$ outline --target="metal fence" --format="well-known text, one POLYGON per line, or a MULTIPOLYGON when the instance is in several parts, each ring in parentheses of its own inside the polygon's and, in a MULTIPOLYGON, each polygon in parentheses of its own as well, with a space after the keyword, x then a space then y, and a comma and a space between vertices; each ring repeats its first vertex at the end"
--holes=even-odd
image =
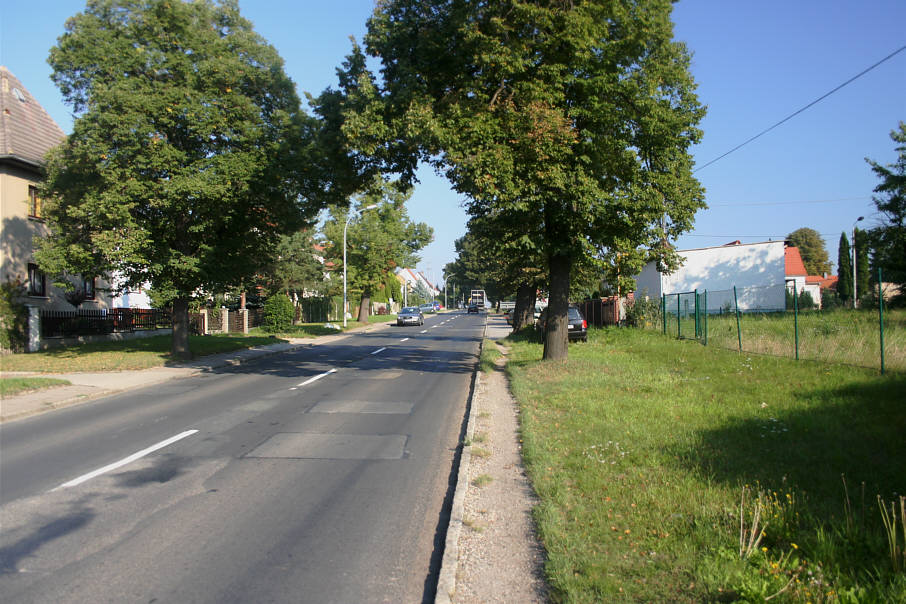
POLYGON ((141 309, 116 308, 112 309, 82 309, 70 311, 48 310, 41 310, 41 338, 59 338, 92 335, 104 335, 114 333, 130 333, 143 330, 153 330, 172 327, 171 316, 168 311, 157 309, 141 309))
POLYGON ((874 308, 820 310, 799 308, 799 292, 780 286, 779 295, 776 288, 734 288, 730 290, 707 290, 664 295, 661 302, 659 326, 665 334, 685 339, 697 339, 703 344, 759 354, 814 360, 881 369, 906 370, 906 310, 889 311, 880 297, 874 308))

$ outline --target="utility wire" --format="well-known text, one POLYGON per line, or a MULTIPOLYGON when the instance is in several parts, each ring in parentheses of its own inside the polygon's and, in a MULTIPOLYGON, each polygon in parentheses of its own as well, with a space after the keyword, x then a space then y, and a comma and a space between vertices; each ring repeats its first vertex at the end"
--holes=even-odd
POLYGON ((869 202, 871 198, 868 196, 853 197, 832 199, 808 200, 782 201, 770 202, 738 202, 740 203, 729 202, 708 204, 708 208, 719 207, 761 206, 791 205, 802 204, 834 203, 839 202, 865 200, 869 202))
POLYGON ((711 165, 781 125, 849 84, 859 78, 906 49, 906 46, 903 46, 838 86, 795 112, 740 144, 712 160, 693 170, 693 173, 703 169, 711 165))

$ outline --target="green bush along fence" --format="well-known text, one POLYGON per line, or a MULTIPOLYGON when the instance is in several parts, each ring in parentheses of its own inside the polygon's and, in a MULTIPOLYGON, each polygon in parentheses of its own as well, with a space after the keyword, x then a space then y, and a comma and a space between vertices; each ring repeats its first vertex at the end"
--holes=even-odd
POLYGON ((819 310, 799 308, 799 291, 787 296, 784 291, 771 291, 767 288, 735 288, 731 290, 689 292, 663 295, 661 302, 659 328, 666 334, 685 339, 697 339, 703 344, 753 353, 846 364, 887 370, 906 371, 906 310, 888 310, 881 299, 875 308, 819 310), (750 304, 754 301, 779 300, 771 310, 770 304, 750 304), (786 301, 790 301, 793 308, 786 310, 786 301))

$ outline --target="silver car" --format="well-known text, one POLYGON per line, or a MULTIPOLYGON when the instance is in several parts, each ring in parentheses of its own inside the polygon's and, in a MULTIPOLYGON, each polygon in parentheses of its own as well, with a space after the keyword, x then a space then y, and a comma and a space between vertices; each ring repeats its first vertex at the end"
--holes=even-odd
POLYGON ((418 325, 420 326, 424 324, 424 316, 419 307, 403 307, 397 315, 397 326, 410 325, 418 325))

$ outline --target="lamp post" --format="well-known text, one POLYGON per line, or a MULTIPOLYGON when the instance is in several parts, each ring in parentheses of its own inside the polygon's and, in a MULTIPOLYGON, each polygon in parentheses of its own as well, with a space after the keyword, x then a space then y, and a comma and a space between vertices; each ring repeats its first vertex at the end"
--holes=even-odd
POLYGON ((864 219, 864 216, 860 216, 853 224, 852 231, 852 265, 853 295, 853 309, 857 307, 856 285, 857 277, 857 273, 856 234, 856 224, 864 219))
MULTIPOLYGON (((346 259, 347 237, 347 232, 348 226, 351 216, 351 215, 348 211, 344 227, 343 236, 343 323, 344 329, 347 325, 347 263, 346 259)), ((377 207, 377 204, 372 204, 354 212, 351 214, 359 215, 366 210, 372 209, 377 207)))

